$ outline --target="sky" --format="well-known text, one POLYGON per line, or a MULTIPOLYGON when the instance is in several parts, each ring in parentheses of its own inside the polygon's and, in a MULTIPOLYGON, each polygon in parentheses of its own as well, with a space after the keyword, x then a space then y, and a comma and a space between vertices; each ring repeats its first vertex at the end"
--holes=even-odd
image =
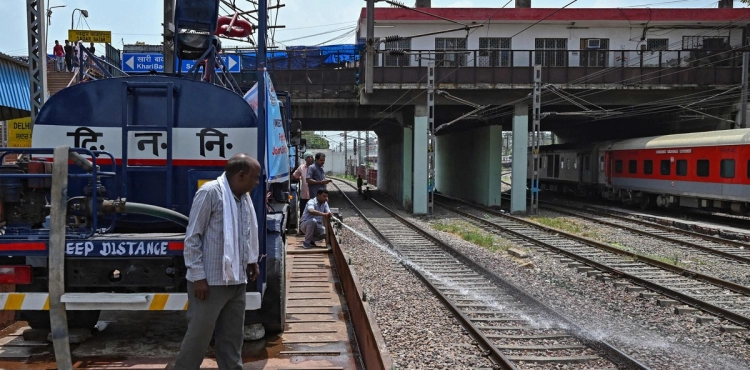
MULTIPOLYGON (((139 40, 151 45, 161 43, 162 0, 46 0, 50 7, 66 5, 62 8, 53 8, 48 34, 48 49, 50 53, 55 39, 62 41, 67 38, 67 31, 71 25, 71 14, 76 8, 88 10, 89 16, 86 20, 79 16, 80 12, 75 11, 74 24, 75 29, 108 30, 112 32, 113 46, 121 50, 123 44, 133 44, 139 40)), ((354 30, 361 8, 365 6, 364 0, 280 0, 287 5, 279 10, 277 24, 287 26, 283 29, 277 29, 273 38, 279 47, 286 45, 314 45, 322 43, 354 43, 354 30)), ((0 0, 0 52, 11 55, 27 55, 27 47, 25 0, 0 0)), ((717 7, 717 0, 578 0, 569 7, 574 8, 635 7, 711 8, 717 7)), ((504 5, 506 0, 432 0, 432 7, 496 7, 504 5)), ((540 8, 557 8, 563 6, 573 0, 532 0, 532 6, 540 8)), ((250 47, 251 45, 225 41, 224 46, 250 47)), ((243 0, 236 0, 247 9, 253 8, 243 0)), ((412 7, 415 0, 401 0, 412 7)), ((735 1, 735 7, 745 7, 741 2, 735 1)), ((272 5, 278 0, 267 0, 272 5)), ((275 18, 277 13, 271 11, 271 16, 275 18)), ((389 6, 381 3, 376 6, 389 6)), ((511 0, 510 7, 515 3, 511 0)))

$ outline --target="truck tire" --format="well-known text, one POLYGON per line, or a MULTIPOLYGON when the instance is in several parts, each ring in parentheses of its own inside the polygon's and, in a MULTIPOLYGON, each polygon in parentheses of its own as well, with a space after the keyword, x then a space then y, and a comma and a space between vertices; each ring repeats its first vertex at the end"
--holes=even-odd
POLYGON ((267 334, 281 333, 284 329, 286 314, 285 310, 286 306, 285 265, 286 239, 283 228, 289 207, 285 207, 285 211, 282 218, 275 221, 273 227, 270 216, 268 223, 266 259, 266 288, 261 307, 259 310, 251 311, 246 311, 245 324, 262 323, 267 334), (272 239, 276 239, 274 243, 268 242, 272 239))

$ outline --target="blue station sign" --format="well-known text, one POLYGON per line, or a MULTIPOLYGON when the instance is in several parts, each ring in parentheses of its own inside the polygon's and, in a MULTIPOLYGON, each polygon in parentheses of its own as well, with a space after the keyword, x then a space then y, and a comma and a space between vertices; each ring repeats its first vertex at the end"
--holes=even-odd
POLYGON ((122 64, 121 68, 124 73, 147 73, 153 71, 160 73, 164 72, 164 56, 160 53, 123 53, 122 60, 122 64))

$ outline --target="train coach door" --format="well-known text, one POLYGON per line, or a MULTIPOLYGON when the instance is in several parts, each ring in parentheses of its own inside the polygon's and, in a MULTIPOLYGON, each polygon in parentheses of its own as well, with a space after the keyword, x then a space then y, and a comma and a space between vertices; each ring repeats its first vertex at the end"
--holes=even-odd
POLYGON ((611 156, 611 152, 608 151, 604 153, 604 162, 605 168, 606 184, 611 186, 612 182, 612 167, 613 167, 611 162, 612 160, 611 156))

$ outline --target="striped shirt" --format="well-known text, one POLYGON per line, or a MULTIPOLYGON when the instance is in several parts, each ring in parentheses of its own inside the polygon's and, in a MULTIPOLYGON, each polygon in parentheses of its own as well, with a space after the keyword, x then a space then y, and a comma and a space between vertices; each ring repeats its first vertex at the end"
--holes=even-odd
MULTIPOLYGON (((252 224, 251 209, 236 197, 232 198, 237 202, 240 228, 240 247, 236 258, 240 259, 241 263, 240 280, 223 281, 222 261, 224 252, 223 209, 222 192, 218 181, 214 180, 203 185, 195 194, 192 205, 184 245, 184 261, 188 271, 186 276, 187 280, 194 282, 199 280, 206 279, 209 286, 214 285, 234 285, 247 283, 246 265, 257 262, 259 250, 259 240, 250 240, 250 227, 258 227, 252 224)), ((243 194, 242 198, 250 196, 247 194, 243 194)))

